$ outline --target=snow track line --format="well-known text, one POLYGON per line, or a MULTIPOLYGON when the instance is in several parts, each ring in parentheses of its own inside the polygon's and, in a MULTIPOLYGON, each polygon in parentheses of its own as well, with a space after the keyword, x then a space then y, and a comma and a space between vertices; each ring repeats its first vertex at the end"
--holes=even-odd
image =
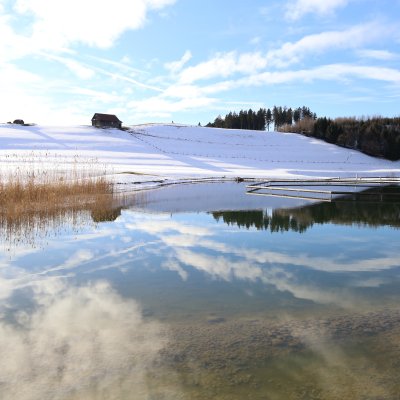
MULTIPOLYGON (((260 159, 243 156, 223 156, 223 158, 228 159, 248 160, 261 162, 272 163, 287 163, 310 164, 330 164, 363 165, 371 165, 367 162, 358 162, 352 163, 348 161, 351 155, 349 155, 345 161, 314 161, 292 160, 282 160, 260 159)), ((171 151, 167 151, 155 145, 151 142, 146 140, 142 137, 131 134, 131 136, 143 142, 164 154, 177 155, 183 156, 203 158, 216 159, 222 158, 221 156, 215 155, 205 154, 187 153, 171 151)), ((147 136, 151 137, 153 135, 142 134, 143 136, 147 136)))
POLYGON ((129 131, 130 133, 143 135, 148 137, 152 137, 165 140, 170 140, 183 141, 193 143, 198 143, 216 145, 236 146, 245 147, 257 147, 255 148, 263 147, 268 148, 273 147, 277 147, 282 148, 288 146, 272 144, 271 145, 259 144, 250 144, 236 143, 218 142, 206 141, 195 139, 195 140, 183 138, 179 138, 166 136, 160 136, 143 132, 139 132, 129 131))

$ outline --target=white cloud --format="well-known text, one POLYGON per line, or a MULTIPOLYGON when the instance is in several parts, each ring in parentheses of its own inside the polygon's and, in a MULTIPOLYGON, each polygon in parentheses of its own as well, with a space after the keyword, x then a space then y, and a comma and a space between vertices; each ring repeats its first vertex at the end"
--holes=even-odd
MULTIPOLYGON (((271 251, 261 251, 251 248, 232 247, 228 244, 209 238, 192 236, 188 233, 179 235, 167 235, 163 231, 161 239, 171 251, 167 262, 161 267, 176 272, 186 281, 192 267, 214 278, 230 282, 236 279, 252 282, 260 281, 267 285, 274 285, 278 291, 289 292, 296 298, 311 300, 317 303, 326 304, 334 304, 351 308, 357 306, 350 290, 342 290, 339 294, 335 288, 325 290, 318 287, 311 287, 306 283, 302 283, 297 272, 292 271, 292 265, 327 273, 346 272, 378 271, 393 268, 397 266, 396 254, 389 254, 373 259, 355 261, 345 259, 339 256, 331 257, 321 257, 305 254, 288 254, 271 251), (182 267, 187 265, 189 269, 182 267)), ((360 279, 354 286, 368 286, 383 283, 371 282, 367 277, 367 281, 360 279)))
POLYGON ((18 328, 0 319, 0 351, 2 355, 0 362, 0 397, 6 399, 33 400, 50 400, 68 397, 91 399, 104 398, 122 398, 127 393, 135 393, 135 399, 146 399, 151 397, 151 389, 148 385, 148 371, 154 371, 159 352, 166 344, 165 328, 160 324, 142 319, 140 307, 135 301, 123 299, 106 284, 102 283, 80 288, 72 288, 46 281, 35 295, 37 302, 31 315, 21 312, 14 316, 22 327, 18 328))
POLYGON ((81 79, 86 80, 92 78, 95 74, 93 70, 89 68, 74 60, 70 60, 66 59, 64 62, 66 67, 78 77, 81 79))
POLYGON ((170 72, 175 73, 179 72, 184 66, 192 57, 192 54, 188 49, 184 54, 180 60, 172 62, 167 63, 164 65, 166 69, 168 69, 170 72))
POLYGON ((104 75, 109 77, 114 80, 118 80, 120 81, 127 82, 133 85, 141 88, 159 92, 163 91, 159 88, 152 85, 149 85, 140 81, 136 79, 134 79, 128 76, 123 73, 113 72, 109 72, 109 71, 102 68, 96 67, 94 67, 94 70, 104 75))
POLYGON ((54 55, 41 53, 41 55, 48 59, 56 61, 62 64, 79 78, 85 80, 87 80, 94 77, 95 73, 92 69, 81 63, 73 59, 54 55))
POLYGON ((349 0, 295 0, 287 3, 285 17, 291 20, 297 20, 310 13, 325 16, 332 14, 337 9, 341 7, 345 7, 349 2, 349 0))
POLYGON ((215 93, 219 93, 230 90, 234 88, 270 85, 291 83, 295 82, 304 84, 314 82, 319 80, 334 81, 343 81, 347 82, 353 79, 365 79, 400 84, 400 70, 392 68, 365 66, 350 64, 330 64, 307 69, 284 71, 263 72, 244 77, 236 80, 228 80, 202 87, 200 93, 208 94, 215 93))
POLYGON ((306 36, 295 42, 286 42, 280 48, 271 50, 264 54, 260 52, 252 52, 240 54, 236 52, 218 53, 211 59, 205 62, 184 69, 180 74, 180 78, 179 82, 184 85, 187 85, 197 81, 210 79, 218 77, 227 78, 235 74, 250 75, 267 67, 271 67, 286 68, 292 64, 299 63, 311 55, 320 54, 327 51, 353 49, 375 41, 390 33, 391 27, 385 27, 377 23, 369 23, 355 26, 346 30, 338 31, 331 31, 323 32, 306 36))
POLYGON ((90 250, 84 249, 80 249, 69 257, 63 264, 54 267, 48 270, 43 270, 40 274, 46 275, 50 272, 60 271, 64 270, 73 269, 77 268, 90 261, 94 258, 94 254, 90 250))
POLYGON ((69 107, 62 107, 56 104, 47 96, 47 82, 39 76, 19 68, 9 63, 4 63, 0 68, 0 86, 2 89, 2 95, 0 98, 0 121, 3 122, 17 118, 21 118, 28 122, 34 122, 38 123, 42 122, 40 118, 46 117, 46 123, 78 123, 82 121, 81 110, 70 105, 69 107))
POLYGON ((240 279, 254 280, 262 277, 266 269, 265 266, 271 266, 282 268, 293 265, 325 272, 363 272, 380 271, 393 268, 398 266, 398 257, 390 250, 375 258, 362 259, 355 261, 351 259, 347 259, 340 255, 329 257, 322 257, 311 255, 306 253, 292 254, 266 250, 262 251, 253 248, 235 247, 220 241, 208 227, 184 223, 162 218, 158 218, 155 224, 154 219, 142 218, 136 219, 127 225, 128 229, 141 230, 155 236, 172 249, 177 260, 183 263, 199 269, 213 276, 228 280, 234 276, 240 279), (209 254, 209 250, 220 253, 219 255, 209 254), (205 255, 200 252, 199 248, 206 249, 205 255), (233 254, 236 261, 231 260, 233 254), (196 247, 196 252, 190 249, 196 247))
POLYGON ((40 124, 71 125, 86 123, 93 113, 93 109, 99 108, 103 109, 118 105, 127 99, 124 94, 115 92, 116 86, 107 92, 107 87, 104 87, 106 81, 103 79, 103 91, 93 90, 79 84, 73 77, 65 81, 58 79, 49 80, 23 70, 8 63, 0 67, 0 84, 3 94, 0 98, 0 122, 6 122, 17 118, 21 118, 28 122, 34 122, 40 124), (56 102, 52 96, 63 94, 66 98, 58 98, 56 102))
POLYGON ((10 17, 6 15, 1 15, 2 11, 0 8, 0 38, 1 36, 0 45, 0 62, 4 62, 12 59, 20 57, 26 54, 32 52, 32 48, 33 46, 29 44, 29 40, 25 37, 21 35, 16 34, 12 28, 10 24, 10 17))
POLYGON ((295 81, 310 82, 317 80, 346 80, 352 78, 356 78, 378 80, 387 82, 400 83, 400 70, 389 68, 363 66, 348 64, 331 64, 309 69, 293 71, 275 72, 268 72, 262 73, 230 83, 230 86, 238 85, 243 86, 255 86, 265 84, 274 84, 287 83, 295 81))
POLYGON ((162 234, 168 232, 177 232, 183 234, 187 234, 194 235, 199 237, 209 235, 211 234, 211 231, 207 228, 184 224, 165 218, 161 218, 157 219, 157 223, 154 223, 154 218, 143 217, 143 218, 131 222, 126 225, 126 228, 130 230, 139 230, 144 231, 151 234, 162 234))
POLYGON ((180 75, 180 82, 184 84, 189 84, 195 81, 209 79, 221 76, 225 78, 235 73, 249 74, 263 68, 267 65, 267 60, 260 52, 239 54, 236 52, 230 52, 228 53, 218 53, 215 57, 208 61, 199 64, 195 66, 186 68, 180 75))
POLYGON ((175 253, 176 259, 180 262, 205 273, 215 278, 218 278, 226 281, 230 281, 234 278, 252 281, 262 278, 263 272, 260 266, 257 266, 245 260, 239 261, 233 261, 231 258, 220 255, 216 256, 213 255, 203 254, 198 251, 194 251, 179 247, 175 249, 175 253))
MULTIPOLYGON (((102 80, 102 87, 111 87, 119 89, 125 82, 131 86, 161 92, 159 88, 146 84, 143 78, 135 79, 131 77, 142 72, 122 63, 109 61, 107 65, 115 68, 108 70, 81 61, 83 57, 89 58, 70 49, 75 45, 82 44, 89 46, 105 48, 112 46, 125 31, 140 28, 145 23, 148 13, 174 3, 176 0, 117 0, 112 3, 103 1, 87 0, 83 2, 78 0, 56 0, 49 2, 45 0, 10 0, 0 11, 0 79, 3 94, 0 104, 2 122, 17 118, 16 114, 23 112, 22 118, 31 122, 70 124, 82 123, 88 110, 92 109, 94 105, 78 97, 72 97, 71 87, 76 87, 75 75, 82 80, 92 80, 101 76, 102 80), (54 69, 47 70, 48 65, 43 64, 43 59, 58 61, 75 76, 58 74, 54 69), (29 73, 33 55, 33 65, 41 64, 41 72, 29 73), (14 65, 16 60, 23 60, 24 67, 14 65), (64 94, 70 95, 64 98, 60 101, 64 94), (57 95, 57 102, 53 99, 57 95)), ((104 103, 105 96, 98 100, 104 103)))
POLYGON ((74 43, 82 43, 90 46, 102 48, 111 47, 117 38, 125 31, 142 27, 146 20, 146 16, 149 11, 172 4, 176 0, 115 0, 111 3, 97 0, 54 0, 50 2, 46 0, 16 0, 14 8, 15 12, 33 17, 32 32, 32 40, 45 48, 56 49, 61 46, 68 46, 74 43))
POLYGON ((274 65, 280 67, 285 67, 291 64, 297 63, 301 61, 309 55, 318 54, 326 51, 352 49, 359 47, 367 43, 373 42, 388 34, 390 29, 377 23, 370 23, 366 24, 361 24, 345 30, 339 31, 331 31, 323 32, 306 36, 299 40, 293 43, 289 42, 286 43, 278 49, 269 51, 266 57, 268 61, 269 65, 274 65))
POLYGON ((124 56, 120 61, 116 61, 105 58, 94 56, 89 56, 89 59, 93 60, 112 67, 116 68, 122 72, 126 74, 128 73, 130 77, 140 75, 144 75, 148 73, 146 71, 131 67, 130 64, 131 62, 128 56, 124 56))
POLYGON ((177 272, 180 277, 183 281, 186 281, 188 279, 188 275, 187 271, 184 270, 179 263, 174 260, 168 260, 162 264, 162 268, 163 268, 170 271, 177 272))
POLYGON ((380 50, 366 49, 364 50, 360 50, 356 53, 361 57, 366 58, 370 58, 378 60, 387 61, 394 60, 399 58, 399 55, 386 50, 380 50))

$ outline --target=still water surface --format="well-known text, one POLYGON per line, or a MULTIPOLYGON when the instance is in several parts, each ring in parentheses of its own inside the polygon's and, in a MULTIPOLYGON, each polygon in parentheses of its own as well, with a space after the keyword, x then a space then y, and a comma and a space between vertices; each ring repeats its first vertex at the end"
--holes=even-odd
POLYGON ((25 241, 2 231, 0 271, 0 398, 24 400, 215 399, 400 399, 400 267, 399 246, 400 204, 395 201, 388 203, 341 202, 314 204, 285 199, 245 197, 243 185, 228 184, 219 186, 201 185, 150 192, 146 196, 98 213, 80 211, 46 227, 46 235, 40 235, 40 229, 30 226, 39 239, 25 241))

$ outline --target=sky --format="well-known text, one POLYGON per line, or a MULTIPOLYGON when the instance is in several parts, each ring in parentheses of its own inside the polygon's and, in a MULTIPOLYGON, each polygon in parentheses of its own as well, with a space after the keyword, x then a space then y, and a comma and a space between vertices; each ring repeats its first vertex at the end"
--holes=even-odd
POLYGON ((295 107, 306 105, 319 116, 400 116, 400 0, 118 0, 0 0, 0 124, 20 118, 27 122, 62 125, 89 124, 94 112, 115 114, 127 125, 152 122, 171 122, 203 125, 221 115, 242 109, 279 106, 295 107))

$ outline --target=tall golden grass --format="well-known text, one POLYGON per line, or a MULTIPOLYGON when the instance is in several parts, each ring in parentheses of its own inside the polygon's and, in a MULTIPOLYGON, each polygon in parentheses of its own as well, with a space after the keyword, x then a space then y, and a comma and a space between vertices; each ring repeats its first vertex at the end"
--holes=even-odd
POLYGON ((98 176, 74 169, 60 177, 59 171, 53 173, 44 170, 32 172, 26 167, 24 171, 16 170, 11 173, 0 173, 0 233, 7 247, 21 243, 34 246, 38 238, 48 237, 67 224, 76 227, 93 220, 92 215, 109 215, 114 206, 114 193, 113 184, 103 176, 98 176))
POLYGON ((37 208, 43 208, 48 209, 54 206, 67 205, 78 196, 88 196, 102 194, 112 194, 113 190, 112 186, 104 177, 96 178, 88 178, 81 180, 60 180, 56 182, 35 182, 34 176, 25 181, 18 180, 2 181, 0 176, 0 205, 2 208, 13 209, 17 207, 21 207, 26 210, 37 208))

